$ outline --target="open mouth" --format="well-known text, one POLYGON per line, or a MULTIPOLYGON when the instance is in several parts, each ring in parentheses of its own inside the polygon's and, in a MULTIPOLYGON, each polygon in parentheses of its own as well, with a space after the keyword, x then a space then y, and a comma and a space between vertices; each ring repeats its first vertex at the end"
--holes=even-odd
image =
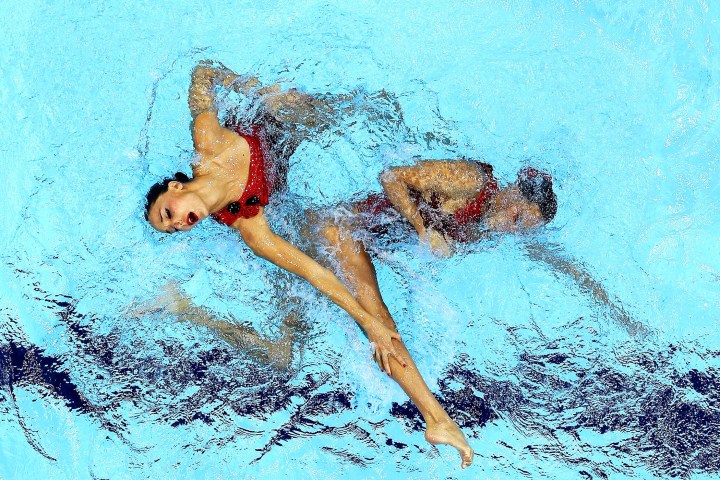
POLYGON ((195 224, 198 220, 198 217, 195 213, 191 212, 190 212, 187 217, 187 224, 191 226, 195 224))

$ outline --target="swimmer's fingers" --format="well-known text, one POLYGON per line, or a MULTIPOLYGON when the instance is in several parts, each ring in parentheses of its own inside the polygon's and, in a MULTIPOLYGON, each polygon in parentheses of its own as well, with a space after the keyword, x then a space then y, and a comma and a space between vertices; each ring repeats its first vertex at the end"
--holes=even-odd
POLYGON ((398 350, 392 342, 393 339, 401 343, 402 339, 401 335, 396 331, 391 331, 392 333, 390 335, 392 348, 390 352, 401 365, 406 368, 408 362, 404 355, 398 351, 398 350))
POLYGON ((380 368, 383 371, 382 358, 381 354, 378 348, 375 348, 374 354, 373 355, 376 362, 380 368))
POLYGON ((389 356, 391 355, 391 352, 388 352, 383 355, 383 366, 386 373, 390 376, 392 375, 389 356))
POLYGON ((375 359, 381 371, 385 372, 389 375, 391 375, 389 364, 389 358, 387 357, 391 354, 389 352, 381 351, 376 348, 375 359))
POLYGON ((134 318, 139 318, 143 316, 148 310, 148 308, 144 306, 140 305, 129 309, 128 312, 129 315, 134 318))
POLYGON ((388 355, 389 357, 390 353, 381 348, 378 344, 375 344, 375 348, 373 356, 381 371, 384 371, 390 375, 389 362, 388 355))
POLYGON ((427 240, 433 253, 441 257, 449 257, 453 255, 455 250, 455 246, 454 241, 445 234, 437 230, 431 229, 427 229, 427 240))
POLYGON ((402 341, 400 334, 392 329, 386 327, 379 322, 375 322, 367 331, 368 337, 375 345, 375 358, 380 368, 389 374, 391 374, 389 355, 393 355, 398 362, 405 368, 408 363, 402 354, 401 354, 393 343, 393 338, 399 342, 402 341))
POLYGON ((138 305, 128 311, 129 315, 134 318, 140 318, 146 315, 160 311, 162 308, 156 305, 152 304, 146 302, 146 303, 138 305))
POLYGON ((392 369, 391 365, 390 356, 393 356, 398 363, 404 368, 408 367, 407 366, 407 361, 404 355, 399 352, 396 348, 391 348, 381 354, 382 363, 378 362, 379 366, 387 373, 391 376, 392 374, 392 369))
POLYGON ((395 350, 392 354, 398 362, 403 368, 407 368, 408 361, 407 360, 403 354, 396 351, 395 350))
POLYGON ((384 371, 390 375, 389 365, 388 352, 385 352, 378 348, 376 348, 374 356, 379 368, 384 371))

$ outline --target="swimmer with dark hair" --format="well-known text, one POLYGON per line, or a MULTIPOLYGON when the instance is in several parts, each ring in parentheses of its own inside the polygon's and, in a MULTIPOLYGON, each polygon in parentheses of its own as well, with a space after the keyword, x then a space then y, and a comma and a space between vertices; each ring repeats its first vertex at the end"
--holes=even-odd
POLYGON ((394 207, 414 226, 421 238, 426 240, 434 247, 454 241, 465 242, 475 241, 482 232, 523 232, 542 226, 554 218, 557 210, 557 203, 550 176, 531 167, 524 168, 518 174, 517 182, 500 189, 493 173, 493 167, 485 162, 461 161, 424 161, 415 166, 390 168, 380 176, 384 191, 394 207))
POLYGON ((271 230, 264 213, 270 196, 284 187, 288 160, 294 146, 278 142, 282 122, 306 118, 317 129, 328 111, 334 107, 336 99, 327 96, 315 97, 295 91, 283 92, 271 87, 266 94, 253 85, 254 80, 240 77, 221 66, 202 62, 193 72, 189 98, 190 109, 193 117, 192 132, 196 158, 192 166, 192 178, 177 176, 159 183, 148 191, 145 213, 146 218, 156 230, 167 233, 190 230, 203 220, 209 217, 236 230, 253 253, 306 280, 351 316, 374 345, 374 356, 379 366, 399 384, 420 411, 426 423, 425 437, 430 443, 451 445, 459 451, 463 469, 472 463, 473 452, 461 430, 445 411, 429 389, 404 345, 395 325, 379 295, 373 270, 362 270, 346 285, 331 271, 271 230), (252 125, 221 125, 217 117, 216 89, 231 88, 259 95, 261 104, 256 123, 252 125))
POLYGON ((371 194, 365 198, 347 205, 346 209, 354 214, 345 221, 337 222, 350 229, 362 228, 374 233, 386 232, 392 224, 402 219, 409 222, 416 231, 421 242, 427 243, 436 254, 447 256, 453 253, 456 242, 466 243, 479 240, 491 232, 518 233, 525 232, 541 227, 553 219, 557 211, 557 202, 550 175, 531 167, 523 168, 518 174, 516 182, 500 188, 493 174, 493 167, 487 163, 465 160, 425 160, 413 166, 390 167, 379 176, 384 191, 379 194, 371 194))

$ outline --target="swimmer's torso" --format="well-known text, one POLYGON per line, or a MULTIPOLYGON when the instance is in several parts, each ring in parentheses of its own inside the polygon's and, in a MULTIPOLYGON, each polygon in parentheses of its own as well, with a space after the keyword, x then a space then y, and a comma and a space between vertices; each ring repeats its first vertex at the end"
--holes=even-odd
POLYGON ((196 148, 198 155, 192 166, 193 176, 211 176, 217 179, 218 188, 228 188, 238 197, 242 194, 248 179, 251 151, 247 140, 235 132, 225 129, 221 137, 203 138, 204 132, 197 132, 197 125, 193 133, 196 140, 196 148), (210 148, 203 148, 207 142, 211 143, 210 148))
POLYGON ((423 202, 436 208, 441 212, 445 214, 451 215, 465 206, 470 201, 475 197, 471 195, 448 196, 436 191, 426 191, 421 193, 423 202))
MULTIPOLYGON (((428 168, 427 173, 420 173, 429 177, 425 183, 433 187, 422 190, 416 190, 416 199, 430 205, 440 212, 450 215, 465 207, 470 201, 474 200, 489 180, 488 176, 478 162, 462 161, 454 164, 460 164, 464 167, 451 172, 441 169, 428 168)), ((424 161, 419 163, 430 167, 443 161, 424 161)))

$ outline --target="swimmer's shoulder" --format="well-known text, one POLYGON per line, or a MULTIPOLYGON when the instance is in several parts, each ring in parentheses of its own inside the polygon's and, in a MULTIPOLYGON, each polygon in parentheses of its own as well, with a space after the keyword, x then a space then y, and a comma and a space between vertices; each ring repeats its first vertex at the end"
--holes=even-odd
POLYGON ((453 160, 445 159, 430 159, 426 160, 421 160, 417 162, 417 170, 443 175, 475 175, 480 174, 484 175, 484 170, 480 163, 474 160, 458 159, 453 160))
POLYGON ((215 156, 230 148, 247 148, 247 141, 235 132, 222 126, 219 122, 215 113, 208 110, 200 114, 194 119, 193 126, 193 141, 195 150, 200 154, 204 156, 215 156))

